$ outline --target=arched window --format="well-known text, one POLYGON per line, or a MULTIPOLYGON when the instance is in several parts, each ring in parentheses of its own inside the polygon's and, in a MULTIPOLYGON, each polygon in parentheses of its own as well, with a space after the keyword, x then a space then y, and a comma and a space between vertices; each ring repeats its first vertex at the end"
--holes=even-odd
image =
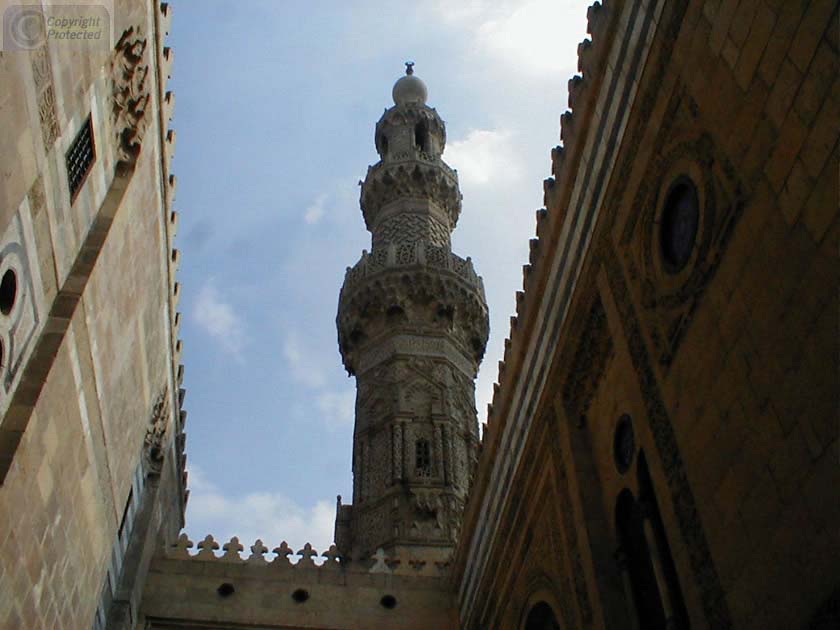
POLYGON ((644 452, 639 450, 637 470, 639 493, 637 500, 627 488, 620 493, 616 506, 616 524, 620 546, 620 553, 625 580, 629 607, 638 617, 639 627, 652 630, 681 629, 689 627, 688 617, 680 587, 676 570, 665 533, 644 452))
POLYGON ((550 605, 544 601, 540 601, 533 606, 530 610, 525 621, 524 630, 560 630, 560 626, 550 605))
POLYGON ((631 590, 627 595, 633 598, 631 604, 638 617, 639 627, 652 630, 665 629, 666 618, 656 579, 648 545, 645 538, 642 512, 638 503, 629 490, 624 489, 619 496, 616 507, 616 522, 621 550, 626 564, 623 569, 627 571, 631 590))
POLYGON ((423 438, 421 438, 416 441, 415 448, 415 472, 417 476, 430 477, 432 473, 431 450, 429 441, 423 438))
POLYGON ((419 121, 415 127, 415 146, 423 152, 428 152, 428 129, 425 121, 419 121))
POLYGON ((384 158, 387 156, 389 143, 388 142, 388 138, 383 133, 379 133, 376 137, 376 145, 379 152, 382 158, 384 158))
POLYGON ((649 524, 648 532, 650 545, 661 576, 663 595, 667 600, 668 628, 689 628, 688 616, 680 586, 676 569, 659 510, 657 498, 646 460, 645 451, 639 450, 637 470, 639 489, 639 501, 642 505, 645 519, 649 524))

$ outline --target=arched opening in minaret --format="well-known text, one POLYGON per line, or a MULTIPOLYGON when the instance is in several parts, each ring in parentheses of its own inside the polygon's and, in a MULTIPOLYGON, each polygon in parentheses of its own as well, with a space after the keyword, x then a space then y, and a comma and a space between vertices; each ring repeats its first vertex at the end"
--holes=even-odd
POLYGON ((424 152, 428 152, 428 128, 425 121, 420 121, 415 126, 415 146, 420 150, 424 152))
POLYGON ((405 311, 399 304, 394 304, 389 307, 386 311, 386 316, 390 324, 391 323, 397 323, 402 322, 405 318, 405 311))
POLYGON ((382 158, 385 158, 388 152, 388 137, 381 133, 377 135, 375 143, 382 158))

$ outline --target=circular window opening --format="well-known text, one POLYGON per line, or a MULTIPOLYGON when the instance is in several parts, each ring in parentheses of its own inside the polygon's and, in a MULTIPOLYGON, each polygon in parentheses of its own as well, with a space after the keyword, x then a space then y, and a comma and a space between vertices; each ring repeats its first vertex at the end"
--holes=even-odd
POLYGON ((666 198, 660 222, 660 243, 666 271, 670 273, 677 273, 683 269, 690 260, 698 232, 700 215, 699 200, 695 186, 687 177, 681 177, 671 188, 666 198))
POLYGON ((230 583, 222 583, 217 590, 218 594, 222 597, 228 597, 233 594, 235 590, 234 586, 230 583))
POLYGON ((390 610, 396 607, 397 601, 395 597, 391 595, 386 595, 381 598, 380 603, 383 607, 390 610))
POLYGON ((308 591, 304 589, 296 589, 292 594, 292 599, 297 603, 304 603, 309 599, 310 595, 308 591))
POLYGON ((6 316, 10 313, 15 303, 17 291, 17 284, 15 271, 11 269, 7 269, 0 281, 0 312, 6 316))
POLYGON ((619 420, 614 439, 614 456, 617 468, 621 474, 624 474, 631 466, 636 451, 635 438, 631 419, 629 415, 623 414, 619 420))

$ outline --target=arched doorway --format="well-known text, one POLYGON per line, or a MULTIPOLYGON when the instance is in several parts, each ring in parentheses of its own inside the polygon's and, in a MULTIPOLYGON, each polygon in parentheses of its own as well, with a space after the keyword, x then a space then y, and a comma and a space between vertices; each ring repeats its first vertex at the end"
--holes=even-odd
POLYGON ((550 605, 544 601, 539 601, 531 607, 526 618, 523 630, 560 630, 560 626, 550 605))

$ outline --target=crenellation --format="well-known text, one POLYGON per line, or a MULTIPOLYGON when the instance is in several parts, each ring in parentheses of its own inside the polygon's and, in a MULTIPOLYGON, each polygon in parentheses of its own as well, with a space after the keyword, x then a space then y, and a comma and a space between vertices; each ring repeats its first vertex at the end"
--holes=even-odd
MULTIPOLYGON (((222 546, 224 552, 220 559, 221 561, 228 562, 238 562, 243 560, 239 553, 244 551, 244 546, 239 541, 238 537, 234 536, 230 540, 222 546)), ((217 546, 214 548, 218 548, 218 544, 217 546)))
POLYGON ((568 82, 568 108, 573 111, 575 111, 583 91, 586 87, 584 77, 579 74, 575 74, 568 82))
POLYGON ((591 74, 594 55, 593 44, 591 39, 587 38, 580 42, 577 48, 578 62, 577 69, 579 73, 585 77, 591 74))
POLYGON ((587 9, 586 18, 587 16, 587 32, 591 35, 593 40, 597 40, 603 33, 607 20, 607 11, 606 2, 595 1, 587 9))
MULTIPOLYGON (((174 60, 175 54, 173 49, 168 46, 164 46, 162 53, 161 73, 166 79, 170 79, 172 76, 172 71, 174 64, 174 60)), ((166 100, 168 101, 172 92, 168 91, 166 93, 166 100)), ((171 119, 171 115, 167 113, 165 117, 167 121, 171 119)))
POLYGON ((562 114, 560 119, 561 123, 561 130, 560 137, 563 144, 564 148, 568 148, 572 142, 574 130, 573 112, 568 110, 562 114))

